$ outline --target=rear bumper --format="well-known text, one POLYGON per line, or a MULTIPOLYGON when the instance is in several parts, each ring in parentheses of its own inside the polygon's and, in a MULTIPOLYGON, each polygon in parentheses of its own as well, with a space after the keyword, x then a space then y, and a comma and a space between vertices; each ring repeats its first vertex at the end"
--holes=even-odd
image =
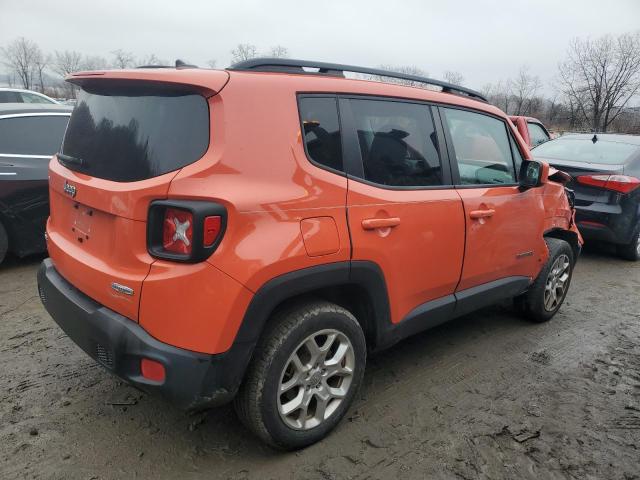
POLYGON ((38 273, 38 288, 41 299, 49 314, 69 337, 91 357, 112 373, 144 391, 159 394, 180 408, 190 410, 219 405, 230 401, 237 392, 253 349, 253 343, 235 343, 228 352, 213 355, 194 352, 169 345, 153 338, 137 323, 101 305, 85 295, 68 282, 58 273, 50 259, 44 259, 38 273), (141 358, 151 359, 164 364, 166 374, 163 383, 143 378, 140 369, 141 358))
POLYGON ((586 240, 594 240, 607 242, 617 244, 626 244, 632 241, 634 232, 636 231, 638 221, 635 209, 621 210, 618 206, 618 210, 614 212, 607 212, 597 208, 583 207, 576 207, 576 223, 581 233, 586 240))

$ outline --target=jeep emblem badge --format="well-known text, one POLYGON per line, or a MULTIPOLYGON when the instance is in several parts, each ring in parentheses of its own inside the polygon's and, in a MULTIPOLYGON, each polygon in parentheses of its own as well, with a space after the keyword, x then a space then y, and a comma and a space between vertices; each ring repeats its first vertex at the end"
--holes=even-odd
POLYGON ((70 184, 65 180, 64 186, 63 189, 65 193, 69 195, 73 198, 76 196, 77 190, 76 186, 70 184))

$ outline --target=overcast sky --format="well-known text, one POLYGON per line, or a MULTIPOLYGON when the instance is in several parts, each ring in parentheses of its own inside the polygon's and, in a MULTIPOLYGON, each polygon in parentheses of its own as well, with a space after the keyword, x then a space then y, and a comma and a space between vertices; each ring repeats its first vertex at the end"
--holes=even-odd
POLYGON ((455 70, 463 74, 467 86, 478 89, 487 83, 514 76, 521 65, 527 65, 548 87, 572 37, 595 37, 609 33, 614 34, 640 30, 640 0, 457 0, 453 1, 383 0, 350 1, 346 0, 210 0, 94 0, 0 0, 0 47, 21 35, 33 40, 45 51, 70 49, 93 55, 109 57, 111 51, 120 48, 141 55, 154 53, 160 58, 170 60, 180 58, 204 66, 209 59, 216 59, 218 67, 226 67, 231 59, 230 50, 239 43, 250 43, 265 51, 275 44, 288 47, 291 57, 369 66, 388 65, 415 65, 439 79, 445 70, 455 70))

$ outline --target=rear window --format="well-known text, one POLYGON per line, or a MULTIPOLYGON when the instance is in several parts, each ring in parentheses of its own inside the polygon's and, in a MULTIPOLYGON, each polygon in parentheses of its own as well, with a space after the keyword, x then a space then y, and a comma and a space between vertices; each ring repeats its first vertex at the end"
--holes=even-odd
POLYGON ((591 138, 576 138, 566 137, 544 143, 532 150, 534 156, 550 159, 571 161, 588 163, 611 164, 611 165, 624 164, 629 157, 640 148, 636 145, 619 142, 600 140, 594 143, 591 138))
POLYGON ((51 156, 59 150, 69 118, 67 114, 58 116, 28 116, 0 119, 0 154, 34 155, 51 156))
POLYGON ((67 167, 95 177, 121 182, 137 181, 161 175, 181 168, 201 158, 209 146, 209 112, 207 100, 202 96, 193 92, 154 86, 128 86, 124 87, 100 87, 86 88, 81 91, 64 138, 62 153, 72 158, 62 162, 67 167))

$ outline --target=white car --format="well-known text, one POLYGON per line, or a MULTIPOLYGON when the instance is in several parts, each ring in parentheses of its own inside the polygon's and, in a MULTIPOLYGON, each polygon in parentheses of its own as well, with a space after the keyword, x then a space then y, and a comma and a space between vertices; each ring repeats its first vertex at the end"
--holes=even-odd
POLYGON ((41 93, 29 90, 10 88, 0 88, 0 103, 27 103, 50 104, 60 104, 57 101, 41 93))

